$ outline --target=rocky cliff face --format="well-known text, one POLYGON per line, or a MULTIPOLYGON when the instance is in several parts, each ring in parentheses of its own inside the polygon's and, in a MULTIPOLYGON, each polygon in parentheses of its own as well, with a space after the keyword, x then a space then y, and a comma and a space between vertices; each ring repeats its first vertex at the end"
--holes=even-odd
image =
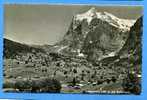
POLYGON ((68 31, 63 38, 63 40, 56 44, 55 47, 58 53, 70 54, 83 57, 86 57, 91 60, 97 58, 95 59, 100 59, 104 57, 105 56, 112 56, 122 48, 128 36, 128 32, 131 26, 133 25, 134 21, 135 20, 129 20, 117 18, 117 17, 109 13, 105 12, 98 12, 95 8, 91 8, 90 10, 82 14, 78 14, 73 17, 71 24, 68 31))
POLYGON ((133 53, 134 52, 135 53, 136 52, 137 54, 137 51, 140 55, 141 51, 141 43, 143 28, 143 21, 142 23, 143 19, 144 18, 140 17, 131 28, 129 34, 128 38, 127 38, 126 42, 122 48, 119 53, 119 55, 128 54, 126 55, 133 53))
POLYGON ((143 26, 143 17, 140 17, 131 28, 129 34, 128 38, 126 42, 118 54, 119 55, 121 56, 119 57, 124 57, 128 58, 128 62, 130 70, 134 73, 139 74, 141 74, 141 70, 142 58, 142 42, 143 26))

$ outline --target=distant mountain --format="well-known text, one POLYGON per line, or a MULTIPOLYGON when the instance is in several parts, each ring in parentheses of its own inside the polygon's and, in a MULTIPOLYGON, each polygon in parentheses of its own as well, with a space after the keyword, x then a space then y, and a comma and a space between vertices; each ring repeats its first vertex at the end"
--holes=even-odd
POLYGON ((4 38, 4 57, 8 58, 12 58, 16 55, 22 53, 28 53, 31 52, 29 53, 40 52, 45 52, 43 49, 34 47, 24 44, 19 43, 8 39, 4 38))
POLYGON ((104 57, 105 56, 112 56, 121 49, 125 42, 128 36, 128 32, 130 28, 134 23, 135 21, 133 20, 121 19, 109 13, 105 12, 96 12, 98 11, 94 8, 91 8, 91 9, 84 13, 75 15, 72 20, 70 27, 69 27, 68 31, 63 38, 63 40, 59 42, 54 46, 56 52, 64 54, 71 54, 77 56, 86 57, 91 60, 94 59, 99 59, 104 57))

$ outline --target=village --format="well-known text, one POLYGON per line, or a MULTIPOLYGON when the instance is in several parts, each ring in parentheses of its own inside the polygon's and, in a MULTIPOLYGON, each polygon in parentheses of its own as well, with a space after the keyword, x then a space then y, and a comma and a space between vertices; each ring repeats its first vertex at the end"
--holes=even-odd
MULTIPOLYGON (((66 56, 60 54, 54 53, 44 54, 46 53, 35 53, 33 50, 32 53, 28 53, 24 54, 20 53, 19 55, 15 55, 13 59, 4 59, 4 72, 5 82, 8 82, 22 80, 38 80, 42 78, 53 78, 59 81, 60 81, 62 89, 60 90, 64 93, 65 92, 80 92, 80 93, 84 91, 99 91, 108 85, 117 84, 121 87, 123 78, 125 77, 127 71, 125 67, 123 68, 121 67, 122 65, 117 64, 118 66, 117 68, 115 64, 110 62, 108 65, 108 61, 106 61, 99 63, 93 63, 88 61, 84 58, 80 57, 76 57, 66 56)), ((118 89, 118 91, 123 89, 121 88, 116 88, 118 89)), ((115 61, 119 61, 118 59, 115 61)))

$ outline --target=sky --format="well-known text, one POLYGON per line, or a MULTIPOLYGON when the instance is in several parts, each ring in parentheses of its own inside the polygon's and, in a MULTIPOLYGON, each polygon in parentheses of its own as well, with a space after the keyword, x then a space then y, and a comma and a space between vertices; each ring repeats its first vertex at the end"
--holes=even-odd
MULTIPOLYGON (((88 11, 93 6, 87 5, 16 5, 12 4, 14 5, 5 5, 4 20, 5 18, 4 29, 4 37, 21 43, 38 45, 42 45, 46 44, 48 45, 52 45, 61 40, 64 35, 67 31, 74 15, 88 11)), ((120 18, 131 19, 135 19, 139 18, 142 14, 142 9, 144 9, 140 6, 104 6, 100 5, 102 6, 94 6, 97 10, 97 11, 101 12, 105 11, 111 13, 120 18)))

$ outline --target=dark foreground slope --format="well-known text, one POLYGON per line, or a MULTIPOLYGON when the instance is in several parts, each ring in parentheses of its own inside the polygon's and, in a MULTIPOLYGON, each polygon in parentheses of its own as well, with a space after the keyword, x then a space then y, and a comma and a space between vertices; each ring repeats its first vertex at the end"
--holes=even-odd
POLYGON ((133 26, 132 26, 130 31, 129 36, 126 42, 122 48, 119 53, 120 56, 128 56, 130 65, 129 68, 132 68, 133 66, 133 69, 131 69, 135 71, 135 73, 142 73, 139 71, 141 71, 140 67, 141 69, 142 57, 142 42, 143 26, 143 17, 140 17, 133 26))

